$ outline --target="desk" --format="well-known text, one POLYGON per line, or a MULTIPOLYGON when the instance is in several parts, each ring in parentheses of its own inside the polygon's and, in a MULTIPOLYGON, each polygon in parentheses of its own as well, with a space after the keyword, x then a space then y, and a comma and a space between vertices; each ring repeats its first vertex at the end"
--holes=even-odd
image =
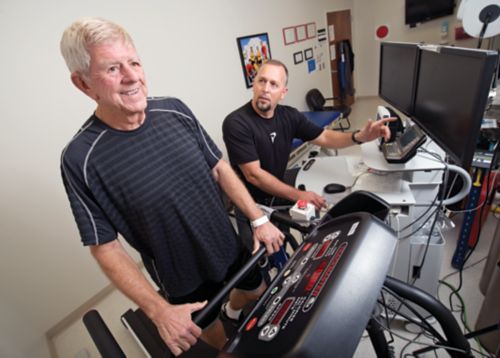
MULTIPOLYGON (((305 188, 324 196, 329 204, 335 204, 351 191, 362 190, 373 192, 389 203, 393 210, 388 219, 392 227, 397 231, 407 226, 406 230, 399 233, 398 247, 392 263, 391 275, 406 282, 410 282, 432 295, 436 296, 444 242, 440 234, 432 237, 429 247, 426 249, 427 236, 421 231, 409 236, 407 235, 424 223, 428 217, 415 221, 431 202, 436 195, 441 181, 442 172, 445 167, 442 163, 426 154, 418 154, 405 164, 387 164, 375 141, 358 146, 354 146, 341 150, 338 156, 325 157, 321 156, 304 160, 296 179, 296 186, 303 184, 305 188), (326 195, 323 188, 329 183, 339 183, 352 188, 343 193, 326 195), (425 264, 422 268, 418 279, 413 279, 413 269, 422 263, 423 252, 427 252, 425 264)), ((403 307, 402 312, 413 316, 412 312, 403 307)), ((397 302, 389 296, 387 300, 397 306, 397 302)), ((431 147, 432 143, 426 143, 427 148, 434 151, 431 147)), ((419 313, 425 315, 421 308, 419 313)))
POLYGON ((362 155, 363 160, 368 167, 379 171, 390 172, 399 171, 397 172, 414 171, 444 170, 445 166, 441 161, 424 154, 417 153, 414 158, 405 163, 397 164, 392 164, 387 162, 379 150, 377 141, 370 141, 372 142, 365 143, 361 145, 362 155))
POLYGON ((333 204, 349 193, 358 190, 365 190, 375 193, 391 205, 414 205, 415 201, 408 182, 402 179, 402 176, 397 173, 387 173, 384 175, 378 175, 366 173, 367 167, 363 165, 355 155, 347 156, 317 157, 309 159, 303 167, 299 170, 296 180, 296 186, 300 185, 304 185, 306 190, 313 191, 325 197, 329 205, 333 204), (342 193, 331 195, 325 194, 324 187, 330 183, 336 183, 341 184, 349 188, 346 193, 342 193))

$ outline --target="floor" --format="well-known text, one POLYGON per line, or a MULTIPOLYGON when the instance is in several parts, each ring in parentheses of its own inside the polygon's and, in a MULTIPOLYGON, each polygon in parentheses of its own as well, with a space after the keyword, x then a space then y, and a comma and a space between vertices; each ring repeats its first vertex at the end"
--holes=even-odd
MULTIPOLYGON (((488 251, 497 223, 497 219, 494 215, 490 214, 482 232, 481 239, 475 251, 469 260, 463 272, 463 284, 459 293, 465 305, 468 325, 474 330, 474 324, 478 315, 483 299, 478 287, 488 251)), ((144 357, 143 353, 130 334, 120 321, 120 316, 128 309, 136 306, 118 291, 114 290, 92 308, 98 310, 127 357, 144 357)), ((52 339, 54 357, 66 357, 87 358, 100 356, 81 320, 77 320, 70 324, 52 339)), ((451 216, 453 221, 456 225, 454 229, 445 233, 445 245, 440 275, 441 279, 446 278, 447 285, 458 286, 459 276, 450 264, 459 233, 462 214, 458 213, 451 216)), ((396 321, 390 326, 398 337, 394 336, 394 344, 396 355, 402 357, 422 347, 418 342, 429 340, 421 335, 409 332, 401 321, 396 321)), ((377 105, 383 102, 377 98, 358 99, 353 108, 351 118, 352 129, 361 127, 368 117, 374 117, 377 105)), ((368 337, 364 333, 354 357, 375 357, 374 352, 368 337)), ((439 297, 444 304, 449 307, 450 288, 444 284, 439 287, 439 297)), ((427 356, 434 357, 448 356, 440 349, 436 354, 428 352, 427 356)), ((478 345, 471 339, 472 346, 479 351, 478 345)), ((457 320, 463 325, 460 320, 459 313, 455 313, 457 320)), ((478 351, 474 356, 483 356, 478 351)), ((454 299, 455 307, 458 301, 454 299)))

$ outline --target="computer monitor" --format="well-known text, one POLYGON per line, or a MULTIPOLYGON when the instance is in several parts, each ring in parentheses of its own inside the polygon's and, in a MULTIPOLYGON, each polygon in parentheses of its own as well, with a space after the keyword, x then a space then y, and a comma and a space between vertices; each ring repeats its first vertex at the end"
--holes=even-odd
POLYGON ((465 168, 469 167, 476 148, 479 133, 493 77, 496 69, 497 53, 493 51, 471 49, 443 46, 426 47, 422 45, 418 70, 418 78, 415 95, 414 113, 411 117, 450 157, 453 162, 465 168))
POLYGON ((417 44, 392 42, 382 42, 380 50, 379 94, 379 96, 400 111, 409 116, 413 113, 413 102, 415 86, 416 70, 418 62, 419 49, 417 44))

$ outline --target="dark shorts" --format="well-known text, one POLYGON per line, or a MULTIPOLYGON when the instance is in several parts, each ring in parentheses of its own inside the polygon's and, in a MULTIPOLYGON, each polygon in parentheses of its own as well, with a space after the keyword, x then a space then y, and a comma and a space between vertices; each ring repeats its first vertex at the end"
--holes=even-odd
MULTIPOLYGON (((250 258, 252 254, 246 250, 242 250, 241 254, 235 262, 229 268, 226 276, 223 282, 206 281, 200 286, 192 292, 184 296, 178 297, 168 297, 169 303, 176 304, 200 302, 206 300, 210 301, 224 286, 225 282, 229 281, 250 258)), ((258 267, 254 267, 235 287, 242 290, 249 291, 257 290, 262 282, 262 276, 258 267)), ((200 326, 201 328, 205 328, 218 318, 219 310, 215 309, 209 313, 204 321, 200 326)))

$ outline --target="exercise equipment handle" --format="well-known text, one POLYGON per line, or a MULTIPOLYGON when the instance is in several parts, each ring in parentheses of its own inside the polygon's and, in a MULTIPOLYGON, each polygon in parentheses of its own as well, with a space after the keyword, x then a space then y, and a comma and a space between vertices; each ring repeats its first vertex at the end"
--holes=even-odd
POLYGON ((266 253, 266 249, 263 245, 259 249, 250 259, 227 283, 210 301, 203 309, 193 314, 193 322, 199 325, 205 320, 207 316, 211 311, 215 309, 219 309, 219 306, 226 296, 251 270, 257 263, 266 253))
POLYGON ((431 295, 424 291, 416 287, 394 278, 387 276, 383 286, 388 288, 403 298, 412 302, 423 308, 434 317, 435 317, 441 326, 450 346, 460 351, 447 350, 451 357, 472 357, 470 344, 464 336, 456 320, 451 312, 439 301, 431 295))
POLYGON ((89 310, 83 317, 83 321, 93 341, 102 357, 112 357, 125 358, 126 356, 120 347, 99 313, 95 310, 89 310))

